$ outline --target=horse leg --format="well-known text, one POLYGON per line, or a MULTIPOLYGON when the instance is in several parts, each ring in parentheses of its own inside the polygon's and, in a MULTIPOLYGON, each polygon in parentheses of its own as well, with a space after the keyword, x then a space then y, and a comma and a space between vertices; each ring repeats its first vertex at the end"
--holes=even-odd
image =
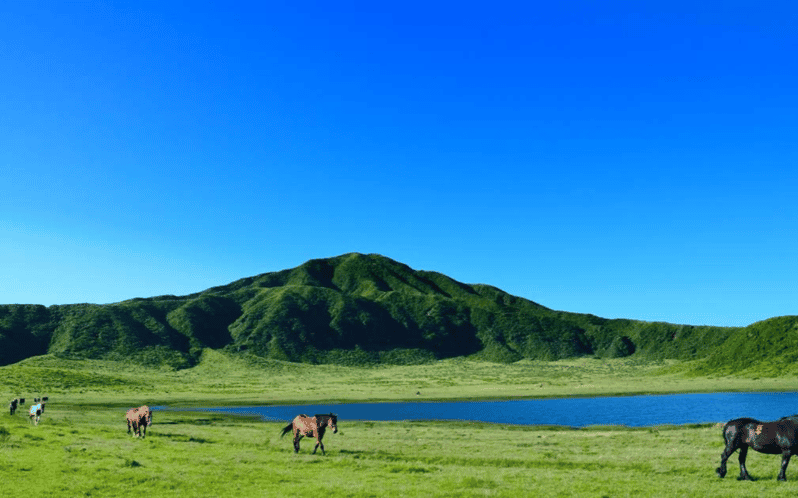
POLYGON ((734 441, 728 441, 726 446, 724 450, 721 455, 721 459, 720 466, 715 470, 719 477, 723 478, 727 473, 727 461, 737 448, 734 443, 734 441))
POLYGON ((782 459, 781 468, 777 478, 780 481, 786 481, 786 470, 789 463, 791 457, 791 453, 789 450, 785 450, 782 455, 782 459))
POLYGON ((295 453, 298 453, 300 449, 299 442, 301 440, 302 436, 301 432, 297 430, 294 435, 294 441, 293 439, 294 449, 295 453))
POLYGON ((738 480, 753 480, 748 473, 745 466, 745 462, 748 450, 748 445, 743 445, 740 449, 739 457, 740 471, 740 475, 738 480))
POLYGON ((324 453, 324 448, 320 438, 317 437, 316 441, 317 441, 313 451, 313 454, 315 454, 317 450, 321 447, 323 455, 324 453))

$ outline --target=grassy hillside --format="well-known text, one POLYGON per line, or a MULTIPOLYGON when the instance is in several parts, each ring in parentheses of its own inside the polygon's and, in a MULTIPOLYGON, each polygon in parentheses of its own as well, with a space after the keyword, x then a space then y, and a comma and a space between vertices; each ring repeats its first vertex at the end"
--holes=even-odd
POLYGON ((578 358, 553 362, 526 360, 505 364, 461 358, 446 359, 419 365, 383 365, 360 367, 330 364, 314 365, 267 359, 253 355, 205 349, 195 367, 176 370, 166 366, 144 366, 129 361, 64 359, 53 355, 38 356, 0 368, 0 400, 47 395, 56 404, 94 405, 99 403, 116 405, 135 404, 200 406, 361 402, 418 400, 499 399, 732 391, 786 391, 795 389, 795 374, 768 377, 720 375, 697 376, 690 372, 693 362, 643 360, 632 357, 613 359, 578 358))
POLYGON ((84 304, 45 307, 37 305, 0 305, 0 365, 7 365, 35 355, 50 354, 61 357, 135 361, 140 364, 183 368, 195 365, 206 348, 264 358, 295 362, 357 365, 381 363, 416 364, 438 359, 466 356, 488 361, 551 360, 585 356, 611 358, 632 356, 649 359, 705 360, 703 368, 751 368, 777 355, 778 365, 789 366, 798 355, 797 318, 784 317, 737 329, 608 319, 553 310, 487 285, 466 285, 436 272, 416 271, 403 264, 378 255, 349 254, 311 261, 292 269, 250 277, 192 295, 140 298, 109 305, 84 304))

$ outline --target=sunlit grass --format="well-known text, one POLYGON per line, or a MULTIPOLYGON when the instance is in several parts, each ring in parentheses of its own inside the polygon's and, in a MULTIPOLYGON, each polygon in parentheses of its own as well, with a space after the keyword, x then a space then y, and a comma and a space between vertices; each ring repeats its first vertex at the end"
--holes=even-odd
POLYGON ((794 378, 696 377, 685 364, 674 362, 641 362, 630 359, 601 360, 585 358, 552 362, 523 361, 508 365, 457 359, 412 366, 355 367, 297 364, 252 357, 236 357, 206 349, 201 363, 193 369, 146 368, 129 363, 95 360, 65 360, 47 355, 0 368, 0 397, 48 395, 51 399, 39 427, 29 425, 24 409, 16 415, 0 414, 0 471, 4 489, 13 489, 16 495, 65 496, 221 496, 233 493, 248 496, 746 496, 790 495, 798 491, 798 470, 788 472, 789 483, 776 483, 779 457, 749 453, 748 468, 757 482, 736 482, 736 456, 730 462, 730 475, 721 481, 714 473, 723 446, 719 428, 709 425, 641 428, 593 427, 578 429, 458 422, 364 422, 339 420, 340 433, 325 436, 326 456, 311 455, 313 441, 303 440, 301 453, 294 455, 289 437, 278 437, 284 422, 265 422, 250 417, 158 410, 145 440, 127 435, 124 409, 144 403, 182 405, 350 402, 376 400, 484 399, 678 392, 794 389, 794 378))
POLYGON ((795 390, 795 377, 696 376, 690 373, 689 365, 675 360, 644 362, 628 359, 603 359, 583 358, 551 362, 524 360, 511 364, 501 364, 463 359, 449 359, 421 365, 356 367, 300 364, 253 357, 239 357, 207 349, 198 365, 189 369, 150 368, 128 363, 99 360, 67 360, 49 356, 36 357, 0 369, 3 381, 0 385, 0 395, 10 398, 34 394, 57 395, 61 401, 87 403, 140 401, 155 404, 294 404, 328 402, 466 399, 496 399, 688 392, 795 390))
POLYGON ((147 439, 134 438, 127 435, 122 408, 95 407, 89 410, 54 405, 38 427, 30 426, 23 416, 0 415, 0 425, 10 435, 0 442, 0 467, 4 487, 18 495, 63 496, 221 496, 233 493, 243 496, 644 496, 768 496, 795 494, 798 490, 798 479, 779 484, 776 480, 780 458, 756 454, 749 456, 749 470, 758 480, 754 482, 737 482, 732 475, 722 480, 714 474, 722 446, 719 428, 711 425, 672 426, 632 429, 621 427, 593 427, 581 429, 512 426, 496 424, 427 422, 372 422, 340 421, 340 433, 325 436, 326 456, 311 454, 312 443, 304 439, 301 452, 294 455, 289 438, 279 438, 281 423, 219 414, 156 411, 147 439))

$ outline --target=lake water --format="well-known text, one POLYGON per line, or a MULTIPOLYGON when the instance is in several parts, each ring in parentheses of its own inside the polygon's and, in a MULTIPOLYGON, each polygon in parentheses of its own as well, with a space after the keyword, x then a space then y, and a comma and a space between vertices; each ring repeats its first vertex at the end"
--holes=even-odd
POLYGON ((654 425, 723 422, 744 416, 765 420, 774 420, 784 416, 798 413, 798 392, 783 393, 710 393, 581 398, 562 398, 499 401, 358 403, 340 404, 259 406, 212 408, 206 411, 255 415, 270 421, 290 421, 296 414, 336 413, 342 421, 349 420, 393 421, 400 420, 455 420, 527 425, 558 425, 576 427, 596 425, 650 426, 654 425))

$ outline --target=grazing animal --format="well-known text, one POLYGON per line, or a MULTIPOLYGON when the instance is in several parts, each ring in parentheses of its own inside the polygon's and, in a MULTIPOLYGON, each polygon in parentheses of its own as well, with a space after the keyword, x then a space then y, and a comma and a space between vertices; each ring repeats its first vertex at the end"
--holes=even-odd
POLYGON ((335 433, 337 433, 337 415, 331 413, 329 414, 318 414, 313 417, 309 417, 303 414, 298 415, 282 430, 281 437, 282 437, 291 430, 293 434, 294 453, 298 453, 300 448, 299 441, 305 436, 316 438, 316 444, 313 451, 314 455, 320 446, 323 455, 325 453, 322 439, 328 426, 335 433))
POLYGON ((10 415, 14 415, 17 409, 24 405, 25 401, 25 398, 16 398, 10 401, 9 407, 10 415))
POLYGON ((45 409, 45 403, 39 403, 37 404, 31 405, 29 413, 29 422, 33 422, 37 426, 43 413, 45 409))
POLYGON ((732 420, 725 424, 723 431, 723 435, 726 445, 721 455, 720 466, 715 470, 721 478, 727 474, 726 463, 729 457, 739 448, 739 455, 740 473, 739 480, 752 480, 745 466, 745 462, 749 447, 758 452, 766 454, 782 455, 781 467, 777 479, 781 481, 786 481, 786 470, 792 455, 798 452, 798 415, 793 415, 771 422, 763 422, 750 418, 741 418, 732 420))
POLYGON ((128 429, 128 433, 131 434, 131 429, 135 436, 144 438, 146 435, 146 429, 152 422, 152 410, 146 405, 131 409, 127 411, 126 416, 128 429))

